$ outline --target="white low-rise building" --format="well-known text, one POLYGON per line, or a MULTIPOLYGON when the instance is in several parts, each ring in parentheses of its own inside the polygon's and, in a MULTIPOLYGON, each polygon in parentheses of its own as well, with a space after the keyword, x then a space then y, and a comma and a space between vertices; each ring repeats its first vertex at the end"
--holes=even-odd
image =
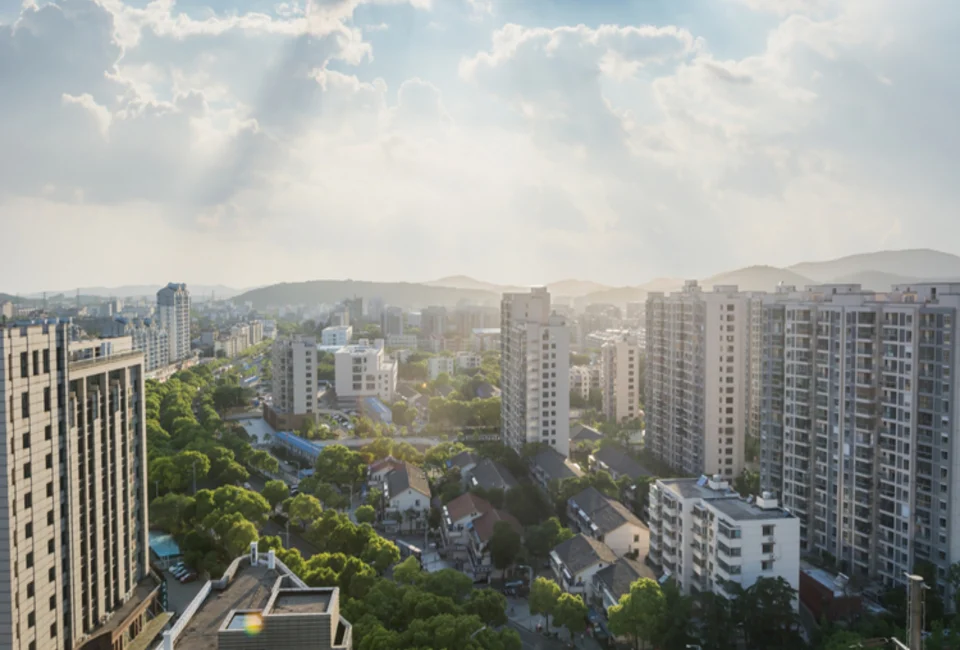
POLYGON ((395 400, 398 372, 398 363, 384 354, 384 341, 379 339, 371 343, 368 339, 361 339, 358 344, 344 346, 335 352, 335 388, 338 400, 341 404, 355 404, 358 399, 365 397, 377 397, 385 403, 392 404, 395 400))
POLYGON ((753 500, 742 499, 720 476, 711 478, 658 480, 650 489, 650 545, 649 558, 667 574, 672 575, 683 593, 710 591, 725 597, 732 595, 724 588, 733 582, 746 590, 759 579, 781 577, 795 590, 799 590, 800 556, 799 520, 781 507, 769 492, 753 500))
POLYGON ((391 348, 413 350, 418 349, 418 337, 414 334, 393 334, 386 337, 386 345, 391 348))
POLYGON ((428 376, 429 380, 434 381, 441 374, 454 375, 456 368, 455 361, 455 357, 439 356, 437 357, 432 357, 427 360, 428 376))
POLYGON ((583 534, 578 534, 555 547, 550 554, 550 565, 557 582, 565 592, 588 596, 593 588, 593 580, 598 571, 615 563, 617 559, 616 554, 604 543, 583 534))
POLYGON ((426 475, 422 469, 418 467, 402 461, 397 467, 387 474, 382 486, 387 513, 407 513, 411 511, 424 520, 430 509, 430 489, 426 475))
POLYGON ((622 503, 606 496, 592 486, 585 489, 568 500, 567 509, 568 518, 575 529, 586 535, 606 544, 618 557, 646 552, 648 547, 649 529, 622 503))
POLYGON ((353 328, 349 325, 343 325, 339 326, 333 326, 324 328, 321 333, 321 344, 325 346, 332 346, 336 345, 343 346, 347 345, 351 342, 353 335, 353 328))
POLYGON ((477 369, 481 368, 482 358, 479 354, 464 351, 456 353, 455 362, 455 366, 457 370, 465 370, 477 369))

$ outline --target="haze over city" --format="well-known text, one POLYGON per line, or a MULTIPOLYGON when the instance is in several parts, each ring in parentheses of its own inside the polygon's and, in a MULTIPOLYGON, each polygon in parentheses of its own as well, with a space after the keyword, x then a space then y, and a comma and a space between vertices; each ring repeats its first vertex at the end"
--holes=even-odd
POLYGON ((674 2, 451 0, 322 0, 308 11, 304 3, 83 0, 20 2, 0 2, 0 218, 4 222, 3 291, 22 292, 111 284, 122 266, 125 284, 165 283, 167 268, 191 282, 243 287, 324 278, 424 281, 461 273, 490 282, 530 285, 574 277, 615 285, 637 284, 659 277, 701 277, 758 263, 779 266, 875 250, 926 247, 960 253, 953 160, 959 129, 952 114, 960 83, 947 66, 957 59, 957 4, 944 1, 854 0, 679 0, 674 2), (82 264, 40 265, 24 275, 38 254, 63 261, 84 253, 82 264))

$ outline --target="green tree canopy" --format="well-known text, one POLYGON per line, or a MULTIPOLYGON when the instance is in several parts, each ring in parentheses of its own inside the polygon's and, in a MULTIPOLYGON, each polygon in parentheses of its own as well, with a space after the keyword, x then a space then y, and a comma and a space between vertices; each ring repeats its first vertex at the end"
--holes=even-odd
POLYGON ((616 635, 629 637, 638 648, 641 641, 650 640, 655 636, 661 620, 666 614, 664 596, 658 583, 648 578, 641 578, 632 584, 629 592, 623 595, 618 603, 608 610, 609 629, 616 635))
POLYGON ((531 614, 545 616, 547 620, 547 629, 549 629, 549 623, 550 617, 555 610, 556 604, 562 592, 558 584, 554 581, 544 577, 537 577, 531 586, 528 602, 531 614))

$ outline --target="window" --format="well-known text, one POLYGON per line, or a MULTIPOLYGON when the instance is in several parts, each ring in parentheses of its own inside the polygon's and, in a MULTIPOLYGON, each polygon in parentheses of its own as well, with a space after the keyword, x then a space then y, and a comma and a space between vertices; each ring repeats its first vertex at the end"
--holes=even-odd
POLYGON ((34 582, 30 582, 27 586, 26 593, 27 593, 27 597, 30 598, 34 597, 35 593, 35 584, 34 582))
POLYGON ((49 525, 53 525, 54 521, 54 512, 55 511, 51 510, 47 512, 47 524, 49 525))
POLYGON ((52 453, 48 453, 46 456, 45 465, 47 469, 52 469, 53 465, 53 458, 52 453))
POLYGON ((50 349, 44 349, 42 354, 43 362, 43 371, 46 375, 50 372, 50 349))
POLYGON ((22 444, 24 449, 26 449, 30 448, 31 444, 30 437, 30 433, 28 432, 23 434, 22 439, 22 444))
POLYGON ((51 638, 55 638, 57 635, 57 628, 56 623, 50 625, 50 634, 51 638))
POLYGON ((51 596, 50 595, 49 606, 51 611, 54 611, 56 608, 56 596, 55 595, 51 596))
POLYGON ((762 546, 762 553, 765 554, 769 554, 773 553, 774 545, 773 543, 764 543, 762 546))
POLYGON ((29 552, 26 557, 26 567, 28 568, 32 568, 34 564, 34 554, 33 552, 29 552))
POLYGON ((23 474, 24 478, 27 479, 31 478, 32 474, 32 468, 31 463, 26 463, 25 465, 24 463, 23 474))
POLYGON ((639 535, 634 535, 634 540, 632 541, 636 542, 634 543, 639 542, 639 535))
POLYGON ((30 414, 29 396, 29 392, 26 391, 21 394, 21 416, 24 418, 29 418, 30 414))
POLYGON ((34 350, 32 353, 33 375, 35 376, 40 373, 39 350, 34 350))
POLYGON ((54 491, 53 486, 53 482, 51 481, 47 483, 46 488, 46 496, 48 497, 52 497, 54 491))
POLYGON ((29 539, 33 537, 33 524, 32 522, 28 522, 25 527, 25 537, 29 539))
POLYGON ((27 510, 32 508, 32 492, 27 492, 24 497, 24 506, 27 510))
POLYGON ((47 548, 48 546, 48 552, 49 554, 53 554, 55 550, 55 540, 52 538, 48 540, 47 548))
POLYGON ((773 570, 774 562, 773 560, 766 560, 762 562, 762 570, 765 571, 769 571, 773 570))
POLYGON ((774 525, 764 525, 762 528, 762 535, 765 536, 772 536, 774 533, 774 525))
POLYGON ((48 572, 48 577, 50 582, 54 582, 55 580, 56 575, 55 571, 55 567, 51 567, 48 572))
POLYGON ((28 352, 20 352, 20 377, 25 378, 29 376, 28 359, 28 352))
POLYGON ((28 628, 33 628, 35 625, 35 612, 31 611, 28 615, 27 620, 28 628))
POLYGON ((44 412, 49 412, 51 409, 51 392, 50 387, 45 387, 43 390, 43 396, 44 412))

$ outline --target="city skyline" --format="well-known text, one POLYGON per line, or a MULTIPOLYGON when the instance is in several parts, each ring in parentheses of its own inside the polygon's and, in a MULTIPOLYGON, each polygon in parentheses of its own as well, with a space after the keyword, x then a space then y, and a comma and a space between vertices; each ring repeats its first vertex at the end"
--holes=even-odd
MULTIPOLYGON (((114 251, 147 249, 146 260, 178 267, 185 278, 243 286, 320 277, 396 277, 413 280, 463 273, 492 281, 531 284, 568 276, 569 260, 594 250, 592 278, 605 283, 637 283, 659 276, 702 277, 720 269, 828 258, 872 249, 932 246, 958 239, 951 157, 960 134, 950 114, 958 84, 945 68, 957 52, 951 36, 958 8, 947 2, 846 1, 684 0, 673 3, 344 0, 316 5, 239 0, 229 4, 63 0, 51 3, 5 3, 0 10, 0 82, 12 98, 0 110, 0 206, 8 249, 0 273, 15 278, 44 241, 44 253, 58 260, 100 248, 107 232, 114 251)), ((114 271, 118 255, 91 255, 73 279, 56 267, 36 271, 35 288, 103 283, 114 271)), ((158 279, 148 264, 128 268, 130 282, 158 279)))

